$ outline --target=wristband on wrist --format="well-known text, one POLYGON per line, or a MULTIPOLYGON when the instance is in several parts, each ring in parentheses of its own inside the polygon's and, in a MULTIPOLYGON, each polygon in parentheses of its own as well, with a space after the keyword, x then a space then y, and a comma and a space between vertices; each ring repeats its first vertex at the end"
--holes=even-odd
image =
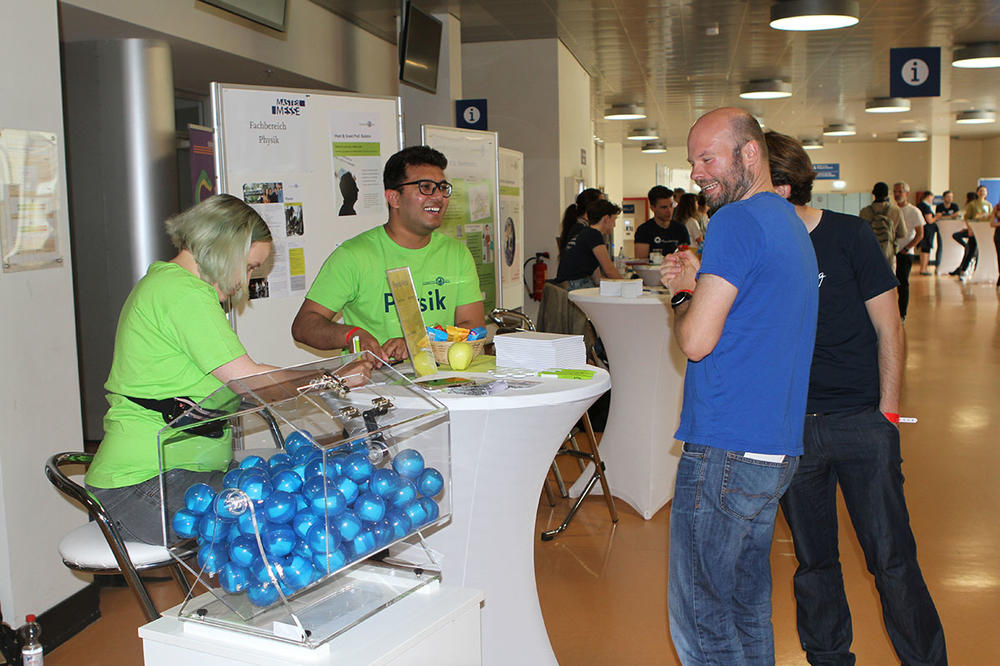
POLYGON ((356 333, 362 330, 361 327, 357 327, 350 328, 345 337, 345 345, 349 345, 352 338, 356 333))
POLYGON ((685 293, 693 295, 693 290, 689 289, 680 289, 675 292, 675 294, 678 293, 685 293))
POLYGON ((883 414, 888 421, 895 424, 899 424, 900 420, 900 417, 898 413, 883 412, 883 414))

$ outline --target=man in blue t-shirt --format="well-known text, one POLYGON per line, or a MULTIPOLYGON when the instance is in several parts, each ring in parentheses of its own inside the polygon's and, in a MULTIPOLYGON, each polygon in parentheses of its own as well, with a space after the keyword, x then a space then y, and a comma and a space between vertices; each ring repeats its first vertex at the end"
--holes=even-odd
POLYGON ((810 663, 853 664, 851 618, 839 562, 837 490, 839 486, 882 602, 885 626, 901 664, 947 664, 944 631, 920 570, 904 497, 898 425, 900 387, 905 360, 903 334, 896 293, 897 280, 887 265, 870 225, 858 217, 809 207, 815 174, 810 159, 797 139, 768 131, 766 138, 775 190, 791 202, 810 235, 821 276, 817 333, 809 383, 803 455, 781 505, 793 538, 798 567, 794 577, 798 634, 810 663))
POLYGON ((686 252, 668 256, 661 270, 664 283, 671 287, 675 338, 688 359, 680 427, 674 437, 685 442, 678 467, 670 520, 669 615, 673 643, 683 663, 753 664, 774 662, 769 554, 778 502, 794 474, 800 454, 810 366, 815 336, 818 292, 816 259, 808 236, 793 207, 772 191, 765 140, 758 122, 744 110, 728 108, 711 111, 696 122, 688 136, 688 156, 694 181, 700 186, 710 206, 718 209, 709 226, 700 267, 694 255, 686 252))

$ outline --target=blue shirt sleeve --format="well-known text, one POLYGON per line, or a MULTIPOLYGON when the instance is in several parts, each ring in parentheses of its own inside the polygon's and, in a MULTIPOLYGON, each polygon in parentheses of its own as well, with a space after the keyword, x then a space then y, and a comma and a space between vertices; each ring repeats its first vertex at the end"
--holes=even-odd
POLYGON ((743 285, 747 278, 757 267, 757 263, 763 252, 765 239, 758 221, 735 206, 730 206, 728 211, 726 207, 719 210, 713 217, 708 226, 702 262, 698 275, 709 273, 724 279, 738 289, 743 285))

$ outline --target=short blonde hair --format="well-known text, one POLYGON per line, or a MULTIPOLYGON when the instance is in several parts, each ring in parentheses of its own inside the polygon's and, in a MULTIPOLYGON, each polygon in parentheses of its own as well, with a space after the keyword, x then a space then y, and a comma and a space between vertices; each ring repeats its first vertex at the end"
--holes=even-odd
POLYGON ((217 285, 221 292, 238 300, 245 294, 247 285, 246 264, 251 243, 261 241, 269 242, 273 239, 266 223, 254 209, 236 197, 226 194, 219 194, 211 197, 167 220, 166 229, 177 250, 189 250, 194 257, 202 279, 210 284, 217 285))

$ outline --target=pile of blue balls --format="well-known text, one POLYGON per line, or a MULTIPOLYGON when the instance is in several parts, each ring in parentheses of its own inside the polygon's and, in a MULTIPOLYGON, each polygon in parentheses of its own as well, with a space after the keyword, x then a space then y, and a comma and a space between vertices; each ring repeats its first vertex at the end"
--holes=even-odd
POLYGON ((416 449, 404 449, 382 468, 371 464, 364 441, 325 451, 316 446, 307 432, 295 431, 286 438, 284 451, 266 459, 252 454, 225 475, 223 490, 217 493, 206 483, 193 484, 185 493, 185 506, 172 516, 172 527, 179 537, 199 539, 198 566, 210 576, 218 576, 221 587, 230 595, 245 592, 253 604, 264 608, 280 598, 268 570, 269 564, 285 597, 438 519, 439 507, 434 498, 442 492, 445 480, 437 469, 425 466, 423 456, 416 449))

